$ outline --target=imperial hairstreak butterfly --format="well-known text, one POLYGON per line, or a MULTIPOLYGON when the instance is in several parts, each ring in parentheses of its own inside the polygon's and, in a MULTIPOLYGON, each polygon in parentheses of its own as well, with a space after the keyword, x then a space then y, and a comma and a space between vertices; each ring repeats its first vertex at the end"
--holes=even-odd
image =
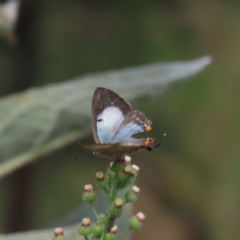
POLYGON ((91 151, 95 154, 105 158, 110 158, 139 151, 139 150, 146 149, 150 151, 155 148, 160 146, 160 144, 154 144, 154 138, 148 138, 136 139, 131 136, 137 133, 151 130, 152 121, 146 118, 142 112, 131 109, 131 105, 116 93, 114 91, 100 87, 94 91, 92 102, 92 126, 93 136, 96 144, 88 145, 83 145, 84 149, 91 151))

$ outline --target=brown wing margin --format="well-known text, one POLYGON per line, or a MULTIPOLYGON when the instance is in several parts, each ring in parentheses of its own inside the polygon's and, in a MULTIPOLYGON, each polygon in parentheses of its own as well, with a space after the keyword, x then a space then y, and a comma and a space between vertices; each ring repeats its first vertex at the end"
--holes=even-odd
POLYGON ((122 124, 123 126, 126 125, 131 122, 135 122, 137 124, 141 126, 147 131, 151 130, 150 129, 146 129, 146 128, 151 126, 152 122, 151 120, 147 119, 147 117, 141 112, 137 110, 136 110, 129 112, 129 113, 124 120, 122 124))
POLYGON ((92 102, 92 126, 93 136, 96 143, 100 143, 99 136, 98 138, 97 132, 97 128, 96 124, 97 120, 97 117, 106 107, 113 106, 113 105, 119 108, 122 112, 125 117, 131 110, 131 104, 121 97, 116 93, 113 91, 106 88, 100 87, 98 87, 95 91, 93 95, 92 102))

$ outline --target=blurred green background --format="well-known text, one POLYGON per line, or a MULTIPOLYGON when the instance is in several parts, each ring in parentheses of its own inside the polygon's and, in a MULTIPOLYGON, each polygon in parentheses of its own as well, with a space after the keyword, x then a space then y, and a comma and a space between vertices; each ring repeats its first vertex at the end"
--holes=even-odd
MULTIPOLYGON (((107 1, 47 0, 37 1, 23 0, 15 30, 15 41, 9 41, 9 36, 0 39, 0 70, 1 82, 0 95, 3 96, 33 87, 66 80, 82 74, 120 68, 161 61, 184 60, 193 59, 207 54, 213 56, 213 63, 191 81, 179 85, 164 95, 147 103, 141 102, 133 106, 146 113, 153 122, 152 136, 162 140, 162 133, 167 133, 163 147, 151 153, 143 152, 133 156, 133 161, 141 168, 137 184, 142 190, 134 211, 143 211, 147 216, 143 230, 133 235, 133 239, 190 240, 225 240, 240 239, 240 126, 239 96, 240 84, 240 2, 219 0, 169 0, 107 1)), ((0 210, 1 214, 0 227, 1 232, 11 232, 42 228, 61 218, 80 203, 83 185, 94 182, 95 172, 106 168, 99 159, 82 151, 76 143, 49 155, 32 164, 25 167, 3 179, 0 183, 0 210), (79 157, 77 161, 70 161, 74 157, 79 157)), ((87 139, 81 139, 81 142, 92 142, 92 135, 87 139)))

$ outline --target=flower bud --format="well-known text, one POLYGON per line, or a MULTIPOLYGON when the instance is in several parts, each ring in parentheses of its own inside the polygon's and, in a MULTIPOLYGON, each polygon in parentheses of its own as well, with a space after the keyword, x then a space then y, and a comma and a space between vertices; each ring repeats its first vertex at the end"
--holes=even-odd
POLYGON ((109 240, 114 240, 114 236, 110 233, 106 233, 106 238, 104 239, 109 240))
POLYGON ((131 190, 130 190, 125 194, 125 198, 126 202, 132 202, 130 203, 136 202, 136 201, 138 197, 138 193, 139 195, 140 189, 136 186, 132 186, 131 190))
POLYGON ((106 213, 107 214, 101 213, 100 212, 99 217, 101 222, 104 226, 107 222, 108 220, 108 214, 106 213))
POLYGON ((116 235, 118 229, 117 225, 115 225, 110 229, 110 233, 113 235, 116 235))
POLYGON ((55 228, 54 231, 54 236, 53 240, 65 240, 66 239, 63 234, 63 229, 61 228, 55 228))
POLYGON ((117 173, 122 170, 125 166, 126 165, 125 160, 125 156, 123 155, 119 156, 117 156, 111 167, 111 170, 115 172, 116 173, 117 173))
POLYGON ((129 165, 125 166, 122 170, 123 171, 118 172, 117 176, 119 180, 124 181, 126 181, 131 173, 131 171, 132 167, 129 165))
POLYGON ((85 237, 91 234, 92 232, 90 219, 88 218, 83 218, 83 219, 79 228, 78 229, 79 234, 85 237))
POLYGON ((133 183, 135 179, 136 175, 136 170, 132 167, 131 166, 131 170, 128 177, 126 181, 126 184, 129 185, 133 183))
POLYGON ((113 179, 115 177, 116 173, 113 171, 111 169, 113 165, 113 161, 110 165, 110 167, 108 169, 106 174, 109 179, 113 179))
POLYGON ((98 222, 93 226, 92 230, 93 234, 96 238, 100 238, 103 232, 103 227, 98 222))
POLYGON ((132 168, 135 170, 136 174, 137 175, 139 171, 139 167, 136 165, 132 165, 132 168))
POLYGON ((96 184, 99 188, 103 188, 107 187, 108 183, 108 178, 101 172, 97 172, 96 175, 96 184))
POLYGON ((145 217, 145 215, 143 213, 139 212, 139 213, 132 217, 129 221, 129 225, 130 229, 135 230, 140 230, 142 226, 142 222, 144 221, 145 217))
POLYGON ((139 169, 139 167, 135 165, 132 165, 131 167, 131 171, 127 180, 127 184, 129 184, 129 185, 133 183, 137 176, 139 169))
POLYGON ((128 165, 132 164, 131 163, 131 157, 129 156, 125 156, 125 163, 128 165))
POLYGON ((116 217, 120 217, 122 213, 123 209, 122 206, 123 208, 123 200, 121 198, 117 198, 119 199, 116 199, 112 206, 110 208, 110 215, 116 217))
POLYGON ((91 184, 87 185, 84 186, 83 201, 90 204, 91 204, 95 201, 97 197, 95 191, 94 193, 93 188, 91 184))

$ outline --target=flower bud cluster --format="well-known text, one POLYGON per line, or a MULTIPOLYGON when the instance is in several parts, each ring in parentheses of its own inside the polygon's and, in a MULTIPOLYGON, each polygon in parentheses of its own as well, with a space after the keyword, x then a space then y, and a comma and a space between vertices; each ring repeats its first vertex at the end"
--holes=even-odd
POLYGON ((130 185, 134 182, 137 176, 139 169, 136 165, 131 165, 131 158, 128 156, 121 156, 123 157, 118 157, 115 161, 111 166, 111 172, 114 172, 115 174, 113 178, 114 182, 113 184, 117 187, 116 188, 118 191, 125 188, 130 185))
POLYGON ((91 236, 91 239, 104 239, 111 240, 116 239, 120 236, 131 230, 137 230, 141 229, 143 221, 145 217, 143 213, 138 213, 129 220, 129 229, 117 235, 117 231, 118 229, 116 225, 114 225, 115 220, 122 215, 123 209, 124 204, 129 203, 133 203, 137 201, 140 190, 138 187, 133 185, 125 194, 123 199, 121 198, 116 198, 118 192, 123 189, 133 184, 137 176, 140 168, 135 165, 131 165, 131 158, 127 156, 119 156, 110 166, 106 174, 100 172, 96 173, 96 183, 97 187, 103 189, 108 197, 110 204, 108 209, 106 213, 97 214, 97 213, 94 207, 94 203, 97 199, 97 195, 93 189, 93 186, 89 184, 84 186, 84 190, 82 198, 84 202, 88 203, 91 207, 97 219, 96 223, 92 225, 89 218, 84 218, 81 223, 78 229, 79 234, 87 239, 91 236))

